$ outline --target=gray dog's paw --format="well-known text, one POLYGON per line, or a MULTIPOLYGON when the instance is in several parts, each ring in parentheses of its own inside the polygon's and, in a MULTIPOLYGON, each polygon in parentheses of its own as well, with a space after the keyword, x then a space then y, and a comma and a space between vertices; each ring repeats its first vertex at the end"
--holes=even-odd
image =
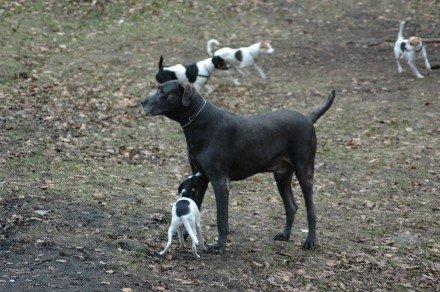
POLYGON ((314 238, 310 238, 308 237, 304 243, 303 246, 304 249, 308 250, 312 250, 316 249, 316 239, 314 238))
POLYGON ((206 251, 207 253, 222 254, 225 252, 225 246, 220 246, 216 244, 217 245, 210 245, 208 246, 206 251))
POLYGON ((288 241, 290 237, 289 235, 285 235, 284 233, 280 233, 273 237, 273 240, 280 241, 288 241))

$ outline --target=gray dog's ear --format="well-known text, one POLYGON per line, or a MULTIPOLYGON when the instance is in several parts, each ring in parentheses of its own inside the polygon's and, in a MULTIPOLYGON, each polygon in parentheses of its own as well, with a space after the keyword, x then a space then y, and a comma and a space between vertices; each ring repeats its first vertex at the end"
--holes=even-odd
POLYGON ((182 103, 184 107, 189 106, 190 103, 194 96, 195 92, 194 88, 189 84, 187 83, 181 83, 183 90, 182 103))

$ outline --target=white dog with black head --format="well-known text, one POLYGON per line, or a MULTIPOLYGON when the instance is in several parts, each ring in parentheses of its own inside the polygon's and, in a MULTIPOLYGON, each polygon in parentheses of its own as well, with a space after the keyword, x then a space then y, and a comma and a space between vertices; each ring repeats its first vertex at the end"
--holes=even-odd
POLYGON ((405 59, 414 74, 418 78, 422 78, 424 77, 418 70, 415 64, 416 58, 423 58, 427 70, 431 72, 431 67, 428 60, 426 50, 421 38, 419 37, 410 37, 409 39, 405 39, 403 36, 405 21, 401 21, 397 39, 394 48, 394 52, 397 64, 398 73, 403 73, 403 69, 399 61, 401 59, 405 59))
POLYGON ((168 251, 171 246, 173 235, 177 231, 180 245, 183 245, 184 241, 183 229, 185 228, 192 241, 192 249, 193 253, 196 258, 200 257, 197 252, 197 247, 200 243, 202 249, 206 250, 202 234, 201 222, 201 218, 199 210, 193 199, 197 188, 197 184, 202 175, 201 173, 197 173, 189 177, 179 185, 179 193, 182 197, 175 202, 172 207, 172 218, 170 226, 168 230, 168 241, 164 250, 158 254, 163 255, 168 251))
MULTIPOLYGON (((193 84, 194 88, 201 94, 202 87, 205 86, 211 76, 215 70, 228 70, 229 66, 227 65, 226 61, 219 56, 216 56, 202 60, 192 64, 186 65, 179 64, 171 66, 163 66, 163 57, 161 54, 158 66, 158 71, 156 74, 156 79, 159 84, 162 84, 171 80, 178 80, 182 82, 189 83, 193 84)), ((209 87, 208 88, 207 94, 211 93, 213 89, 209 87)))

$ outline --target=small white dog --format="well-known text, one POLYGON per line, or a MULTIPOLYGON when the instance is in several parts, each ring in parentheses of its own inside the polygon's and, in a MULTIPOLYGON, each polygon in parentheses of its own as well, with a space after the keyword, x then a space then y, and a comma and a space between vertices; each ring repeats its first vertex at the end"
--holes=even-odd
MULTIPOLYGON (((219 56, 223 59, 230 65, 235 67, 240 74, 244 76, 248 74, 246 68, 253 66, 257 71, 262 79, 266 79, 266 76, 263 70, 256 64, 259 54, 263 53, 268 54, 272 54, 274 51, 269 41, 265 41, 259 42, 247 47, 243 47, 236 49, 225 47, 217 50, 213 52, 214 45, 218 46, 219 42, 215 39, 210 39, 207 43, 207 51, 210 56, 219 56)), ((236 79, 234 79, 229 71, 227 72, 232 81, 236 85, 240 85, 240 82, 236 79)))
POLYGON ((403 36, 405 21, 401 21, 397 39, 394 48, 394 52, 397 64, 398 73, 403 73, 403 69, 398 60, 403 58, 407 61, 409 66, 416 77, 423 78, 424 76, 420 74, 420 73, 415 65, 416 58, 423 58, 425 63, 426 69, 430 71, 431 67, 428 60, 426 50, 421 38, 417 37, 410 37, 409 39, 405 39, 403 36))
POLYGON ((170 226, 168 230, 168 241, 164 250, 159 253, 161 255, 165 254, 171 246, 173 234, 177 231, 179 242, 182 246, 184 242, 183 229, 184 227, 192 240, 192 250, 195 257, 199 259, 196 246, 200 244, 202 249, 206 249, 202 235, 200 211, 192 198, 194 197, 198 180, 202 176, 200 172, 189 177, 179 185, 179 192, 182 197, 175 202, 172 207, 172 218, 170 226), (199 241, 197 236, 199 236, 199 241))

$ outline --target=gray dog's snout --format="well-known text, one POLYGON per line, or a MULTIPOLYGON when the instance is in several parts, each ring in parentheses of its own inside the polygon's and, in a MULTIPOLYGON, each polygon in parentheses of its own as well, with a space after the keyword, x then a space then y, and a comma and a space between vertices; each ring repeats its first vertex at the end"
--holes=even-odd
POLYGON ((154 90, 152 90, 148 95, 143 98, 142 97, 141 104, 143 106, 145 106, 148 102, 149 98, 153 96, 158 93, 158 90, 156 89, 154 90))
POLYGON ((147 103, 148 97, 145 97, 141 99, 141 105, 143 106, 147 103))

